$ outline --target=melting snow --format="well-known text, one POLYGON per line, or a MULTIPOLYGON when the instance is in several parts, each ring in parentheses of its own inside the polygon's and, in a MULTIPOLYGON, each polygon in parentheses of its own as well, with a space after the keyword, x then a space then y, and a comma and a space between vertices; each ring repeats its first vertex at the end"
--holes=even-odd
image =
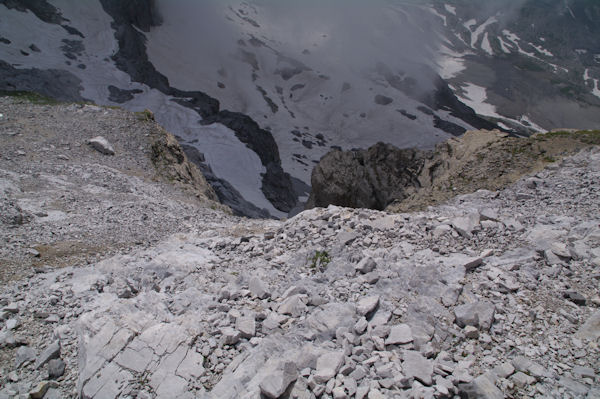
POLYGON ((497 117, 502 118, 502 116, 496 113, 495 105, 489 104, 484 102, 487 100, 487 92, 485 88, 471 83, 466 83, 462 88, 465 93, 464 95, 459 97, 463 102, 474 110, 477 114, 486 116, 497 117))
POLYGON ((587 67, 584 72, 583 79, 586 84, 589 80, 592 80, 593 87, 592 88, 592 94, 600 98, 600 91, 599 80, 591 77, 589 74, 589 70, 587 67))
POLYGON ((539 53, 550 57, 553 57, 553 53, 545 49, 541 46, 536 46, 535 44, 531 43, 529 43, 532 47, 536 49, 539 53))
POLYGON ((444 6, 447 12, 452 13, 450 14, 456 15, 456 7, 452 6, 448 4, 445 4, 444 6))
POLYGON ((485 30, 488 26, 492 24, 497 22, 497 19, 494 17, 490 17, 484 23, 477 27, 475 31, 472 33, 471 38, 471 47, 475 48, 475 44, 476 44, 480 36, 485 30))
POLYGON ((498 37, 499 43, 500 41, 501 48, 503 52, 509 54, 511 53, 511 49, 509 48, 510 44, 506 43, 501 37, 498 37))
POLYGON ((428 8, 430 12, 443 20, 444 26, 447 26, 447 20, 446 16, 441 14, 433 7, 428 7, 428 8))
POLYGON ((477 24, 477 21, 475 19, 471 19, 467 21, 462 25, 466 28, 470 31, 471 31, 471 27, 477 24))
POLYGON ((488 32, 486 32, 482 40, 481 46, 482 50, 483 50, 490 55, 494 55, 494 53, 489 41, 488 34, 488 32))

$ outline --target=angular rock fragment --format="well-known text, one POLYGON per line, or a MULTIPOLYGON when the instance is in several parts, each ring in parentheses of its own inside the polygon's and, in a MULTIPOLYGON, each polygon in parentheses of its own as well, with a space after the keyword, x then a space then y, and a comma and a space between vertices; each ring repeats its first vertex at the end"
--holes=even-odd
POLYGON ((64 374, 65 370, 65 364, 63 360, 61 359, 53 359, 48 362, 48 373, 49 379, 56 379, 60 377, 64 374))
POLYGON ((256 333, 256 322, 254 316, 247 316, 236 319, 236 329, 240 332, 241 336, 248 339, 254 337, 256 333))
POLYGON ((463 217, 459 217, 452 219, 451 223, 455 230, 462 236, 466 238, 470 238, 475 230, 479 225, 480 221, 480 217, 478 213, 473 213, 463 217))
POLYGON ((455 318, 456 323, 461 327, 464 327, 468 325, 481 328, 482 330, 486 331, 490 329, 494 318, 495 308, 492 303, 485 301, 477 301, 479 302, 470 303, 457 306, 454 310, 455 318))
POLYGON ((412 332, 410 326, 406 324, 399 324, 392 327, 388 336, 385 341, 385 345, 391 345, 406 344, 412 342, 413 340, 412 332))
POLYGON ((35 359, 37 355, 35 349, 26 346, 22 346, 17 349, 15 357, 15 367, 20 368, 24 363, 29 362, 35 360, 35 359))
POLYGON ((292 382, 296 381, 298 374, 296 364, 292 362, 285 362, 274 372, 263 379, 259 385, 262 394, 268 398, 273 399, 280 398, 286 391, 292 382))
POLYGON ((61 350, 59 341, 56 341, 51 344, 41 353, 36 362, 34 367, 37 369, 43 366, 51 360, 56 359, 60 356, 60 350, 61 350))
POLYGON ((380 297, 378 296, 369 296, 360 299, 356 305, 356 310, 359 315, 363 316, 367 316, 371 314, 377 307, 379 303, 380 297))
POLYGON ((359 262, 355 268, 356 271, 363 274, 369 273, 373 271, 376 267, 377 265, 375 261, 370 257, 365 257, 359 262))
POLYGON ((316 382, 321 384, 325 383, 336 376, 344 362, 344 352, 329 352, 320 356, 317 360, 316 370, 314 374, 314 378, 316 382))
POLYGON ((432 385, 433 381, 433 363, 418 352, 416 351, 405 351, 402 366, 402 370, 407 376, 412 377, 424 384, 428 386, 432 385))
POLYGON ((248 288, 251 293, 256 297, 260 299, 264 299, 270 296, 269 291, 266 285, 262 280, 257 277, 254 277, 250 280, 248 288))
POLYGON ((97 136, 87 141, 88 145, 97 151, 105 155, 115 155, 114 149, 107 139, 101 136, 97 136))
POLYGON ((459 385, 459 390, 461 398, 470 399, 504 399, 505 397, 503 393, 497 388, 492 380, 485 374, 483 374, 474 379, 471 383, 463 384, 459 385))

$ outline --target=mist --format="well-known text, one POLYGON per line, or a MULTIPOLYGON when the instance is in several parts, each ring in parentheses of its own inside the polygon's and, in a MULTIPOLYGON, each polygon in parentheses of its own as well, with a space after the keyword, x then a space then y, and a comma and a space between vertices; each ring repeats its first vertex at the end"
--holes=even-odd
POLYGON ((434 66, 442 22, 431 13, 424 2, 389 0, 360 1, 356 0, 294 1, 254 0, 245 2, 233 1, 199 1, 183 0, 175 2, 168 0, 159 0, 157 4, 165 20, 176 21, 185 32, 179 40, 188 40, 187 46, 194 51, 226 62, 239 51, 238 40, 253 37, 274 45, 283 56, 298 59, 309 53, 313 65, 317 64, 322 73, 342 75, 362 74, 369 73, 378 65, 384 65, 395 74, 410 76, 425 90, 433 89, 431 73, 424 73, 423 65, 434 66), (242 18, 252 21, 250 25, 243 23, 242 18), (232 19, 231 14, 237 15, 237 19, 232 19))

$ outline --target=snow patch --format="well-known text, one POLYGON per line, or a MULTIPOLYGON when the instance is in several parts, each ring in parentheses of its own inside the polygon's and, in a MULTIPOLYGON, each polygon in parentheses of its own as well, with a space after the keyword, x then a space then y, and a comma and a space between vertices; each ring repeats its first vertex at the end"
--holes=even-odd
POLYGON ((586 68, 583 75, 583 79, 586 84, 591 80, 592 82, 592 94, 595 96, 600 98, 600 93, 599 80, 591 77, 589 73, 589 69, 587 68, 586 68))
POLYGON ((448 4, 445 4, 444 6, 447 12, 452 13, 450 14, 456 15, 456 7, 452 6, 448 4))
POLYGON ((441 14, 433 7, 428 7, 428 10, 434 15, 438 17, 443 20, 443 22, 444 26, 447 26, 447 19, 445 15, 441 14))
POLYGON ((464 24, 462 25, 470 31, 472 31, 471 27, 477 24, 477 21, 475 19, 471 19, 467 21, 463 23, 464 24))
POLYGON ((486 88, 471 83, 467 83, 461 87, 465 94, 462 96, 458 96, 463 102, 474 110, 477 114, 487 116, 502 118, 502 116, 497 113, 494 105, 485 102, 487 99, 487 92, 486 88))
POLYGON ((482 40, 481 46, 482 50, 483 50, 490 55, 494 56, 494 53, 489 41, 488 34, 488 32, 486 32, 482 40))
POLYGON ((494 17, 490 17, 482 24, 475 29, 471 36, 471 47, 474 48, 479 39, 481 35, 489 25, 493 24, 498 22, 496 18, 494 17))
POLYGON ((553 57, 555 55, 549 51, 545 49, 541 46, 538 46, 532 43, 529 43, 533 48, 541 54, 545 55, 549 57, 553 57))
POLYGON ((543 132, 548 131, 534 122, 527 115, 523 115, 519 120, 522 125, 528 127, 529 127, 539 132, 543 132))
POLYGON ((510 44, 506 43, 501 37, 496 38, 499 40, 501 47, 502 51, 505 53, 509 54, 511 53, 510 44))

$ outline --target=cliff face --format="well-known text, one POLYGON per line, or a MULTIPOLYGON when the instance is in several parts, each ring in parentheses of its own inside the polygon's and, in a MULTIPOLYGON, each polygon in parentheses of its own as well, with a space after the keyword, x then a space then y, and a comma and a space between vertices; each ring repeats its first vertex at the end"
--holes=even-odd
POLYGON ((311 180, 312 190, 307 207, 325 207, 330 204, 356 208, 368 208, 382 210, 392 201, 396 199, 403 199, 407 188, 420 186, 418 178, 425 161, 423 152, 412 149, 401 150, 389 144, 379 143, 366 150, 341 151, 337 150, 326 155, 314 169, 311 180))
POLYGON ((526 138, 516 138, 499 131, 468 131, 463 137, 451 139, 436 146, 435 151, 425 152, 409 149, 401 150, 390 145, 378 144, 366 150, 334 151, 326 155, 314 169, 312 177, 312 191, 307 207, 325 207, 331 204, 350 207, 362 207, 399 212, 422 210, 428 206, 446 201, 458 194, 472 193, 480 189, 497 190, 504 188, 528 173, 536 172, 566 155, 571 154, 587 146, 600 144, 600 131, 557 131, 526 138))

